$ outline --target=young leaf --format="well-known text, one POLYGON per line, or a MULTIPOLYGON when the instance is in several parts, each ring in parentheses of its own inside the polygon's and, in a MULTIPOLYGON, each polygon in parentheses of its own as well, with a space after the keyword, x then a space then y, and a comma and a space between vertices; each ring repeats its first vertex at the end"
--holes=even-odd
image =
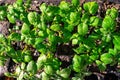
POLYGON ((19 66, 17 66, 15 72, 17 75, 20 75, 21 70, 19 66))
POLYGON ((108 15, 106 15, 102 23, 102 27, 106 30, 110 30, 114 31, 116 23, 115 23, 114 19, 113 19, 108 15))
POLYGON ((110 64, 112 61, 112 55, 108 53, 104 53, 103 55, 102 53, 100 60, 105 64, 110 64))
POLYGON ((75 6, 79 6, 79 2, 80 4, 79 0, 72 0, 71 2, 73 5, 73 6, 77 7, 75 6))
POLYGON ((88 13, 86 13, 82 14, 82 16, 81 21, 85 23, 88 23, 90 17, 88 13))
POLYGON ((26 65, 23 61, 21 64, 21 68, 23 71, 26 67, 26 65))
POLYGON ((100 23, 100 19, 98 18, 99 17, 93 16, 91 17, 90 18, 90 26, 92 26, 96 27, 100 25, 102 25, 98 23, 100 23))
POLYGON ((120 50, 120 36, 114 36, 113 43, 114 43, 114 47, 119 50, 120 50))
POLYGON ((69 5, 66 1, 61 1, 59 5, 59 7, 61 10, 65 10, 66 11, 70 10, 69 5))
POLYGON ((37 67, 38 69, 42 68, 42 67, 45 63, 47 60, 47 56, 45 54, 41 54, 38 58, 37 63, 37 67))
POLYGON ((73 39, 72 42, 73 45, 76 45, 78 43, 78 39, 73 39))
POLYGON ((18 80, 22 80, 24 76, 24 71, 21 71, 19 75, 18 80))
POLYGON ((35 74, 37 71, 37 66, 35 62, 34 61, 30 61, 27 66, 27 71, 33 74, 35 74))
POLYGON ((24 55, 24 62, 30 62, 32 60, 32 56, 30 55, 24 55))
POLYGON ((20 41, 21 39, 21 34, 17 33, 13 33, 11 34, 10 34, 9 38, 12 40, 16 41, 20 41))
POLYGON ((106 65, 100 61, 98 60, 96 60, 96 64, 97 64, 100 70, 104 71, 106 69, 106 65))
POLYGON ((35 38, 35 45, 36 45, 43 42, 44 38, 38 37, 40 38, 35 38))
POLYGON ((54 71, 53 70, 52 66, 50 65, 46 65, 44 68, 45 73, 49 75, 52 75, 54 71))
POLYGON ((30 24, 35 25, 37 25, 38 19, 38 14, 35 12, 30 12, 28 15, 28 19, 30 23, 30 24))
POLYGON ((118 10, 114 8, 110 8, 112 9, 108 9, 107 8, 106 15, 110 15, 112 18, 113 19, 115 20, 118 16, 118 10))
POLYGON ((44 13, 45 12, 47 7, 46 3, 44 3, 40 5, 39 9, 44 13))
POLYGON ((82 62, 82 58, 80 56, 76 55, 73 57, 73 68, 76 72, 80 72, 80 68, 83 66, 82 62))
POLYGON ((16 19, 14 15, 8 14, 7 13, 7 17, 9 21, 9 22, 14 24, 16 21, 16 19))
POLYGON ((23 0, 17 0, 16 3, 20 5, 24 4, 23 3, 23 0))
POLYGON ((59 24, 52 24, 50 27, 51 30, 56 31, 60 31, 61 29, 59 24))
POLYGON ((84 23, 80 23, 82 24, 79 24, 77 28, 78 30, 79 35, 85 36, 83 35, 87 34, 88 30, 88 25, 84 23))
POLYGON ((57 74, 63 77, 64 78, 69 78, 71 71, 69 68, 65 68, 59 71, 57 71, 57 74))
POLYGON ((109 33, 106 37, 106 42, 110 42, 112 39, 110 34, 109 33))
POLYGON ((23 23, 22 27, 21 32, 23 35, 28 35, 30 31, 30 25, 26 23, 23 23))
POLYGON ((5 10, 1 10, 0 13, 0 20, 4 20, 4 18, 5 18, 7 14, 5 10))
POLYGON ((39 44, 35 44, 34 47, 41 53, 46 53, 46 46, 44 44, 40 43, 39 44))
POLYGON ((79 24, 80 16, 81 15, 77 13, 79 12, 71 12, 70 15, 70 21, 68 21, 68 23, 74 26, 77 26, 75 25, 79 24))
POLYGON ((89 13, 94 15, 98 10, 98 6, 99 7, 97 3, 98 2, 86 2, 83 6, 84 10, 88 12, 89 12, 89 13))
POLYGON ((7 43, 8 45, 7 40, 4 35, 0 33, 0 43, 6 44, 7 43))
POLYGON ((42 80, 50 80, 49 76, 44 72, 41 73, 42 77, 42 80))

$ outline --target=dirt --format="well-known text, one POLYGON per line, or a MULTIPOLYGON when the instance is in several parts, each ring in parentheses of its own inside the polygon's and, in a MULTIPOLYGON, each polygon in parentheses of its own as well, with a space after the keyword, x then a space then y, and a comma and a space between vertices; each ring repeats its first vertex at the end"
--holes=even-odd
MULTIPOLYGON (((92 64, 94 65, 88 66, 89 71, 93 72, 94 73, 89 76, 87 76, 86 75, 85 80, 118 80, 118 76, 119 78, 120 80, 120 73, 117 73, 118 67, 114 65, 115 66, 111 67, 108 65, 108 68, 106 72, 105 73, 101 73, 96 65, 92 64)), ((73 46, 69 44, 70 45, 62 44, 57 46, 57 52, 55 53, 55 57, 57 57, 61 62, 62 60, 62 64, 61 67, 63 68, 68 66, 72 63, 72 59, 74 52, 72 50, 73 46)), ((105 13, 106 9, 113 7, 116 7, 120 12, 120 0, 80 0, 81 4, 81 6, 84 2, 93 1, 97 1, 99 4, 100 5, 99 10, 99 15, 103 17, 105 16, 103 14, 105 13)), ((40 11, 39 10, 38 8, 40 4, 44 2, 48 4, 52 4, 57 5, 59 4, 61 0, 32 0, 32 2, 30 10, 40 11)), ((0 73, 1 71, 2 73, 0 78, 0 80, 17 80, 12 78, 11 79, 4 76, 3 75, 4 71, 2 72, 2 71, 3 69, 7 71, 12 72, 14 72, 16 64, 10 59, 8 63, 7 62, 7 70, 4 67, 6 67, 6 66, 2 67, 2 69, 0 66, 0 73)), ((12 25, 7 21, 4 21, 0 22, 0 33, 4 34, 6 37, 9 33, 8 28, 11 28, 12 25)), ((17 0, 0 0, 0 5, 3 5, 7 3, 7 4, 11 4, 15 2, 17 0)), ((35 49, 31 47, 31 52, 32 50, 34 54, 32 55, 34 58, 35 61, 39 55, 39 54, 35 49)), ((19 26, 21 25, 21 22, 18 21, 16 24, 19 26)), ((72 77, 75 73, 76 72, 72 71, 71 75, 72 77)), ((22 49, 24 44, 25 43, 19 43, 23 46, 20 47, 22 49)), ((12 45, 16 47, 17 42, 12 45)), ((120 14, 118 19, 119 21, 120 19, 120 14)), ((70 0, 66 0, 69 1, 70 3, 70 0)), ((19 49, 19 46, 18 48, 16 49, 19 49)), ((27 0, 23 0, 25 1, 27 0)))

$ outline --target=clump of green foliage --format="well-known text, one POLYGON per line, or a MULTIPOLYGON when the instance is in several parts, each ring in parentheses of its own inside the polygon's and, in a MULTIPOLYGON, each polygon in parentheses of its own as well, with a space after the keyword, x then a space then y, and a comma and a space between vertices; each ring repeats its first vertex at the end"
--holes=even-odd
POLYGON ((0 20, 7 20, 13 25, 13 29, 9 29, 9 33, 11 33, 7 36, 2 35, 4 34, 0 34, 0 65, 4 65, 5 61, 9 58, 10 58, 17 64, 18 64, 14 73, 8 73, 10 72, 5 73, 6 76, 18 78, 16 79, 21 80, 25 80, 23 79, 32 80, 64 80, 68 80, 72 77, 72 80, 81 80, 83 79, 85 75, 89 75, 90 72, 86 71, 88 66, 93 64, 94 63, 99 67, 100 71, 104 71, 106 69, 107 65, 114 65, 120 63, 120 36, 119 31, 116 26, 117 24, 116 18, 118 17, 118 13, 117 9, 113 8, 107 10, 105 15, 104 18, 101 17, 97 14, 99 6, 97 2, 87 2, 82 5, 84 6, 80 6, 79 1, 80 0, 72 0, 71 3, 62 0, 58 6, 52 5, 48 5, 44 3, 39 6, 40 14, 35 11, 30 11, 27 9, 31 6, 30 5, 31 0, 27 0, 26 2, 23 2, 23 0, 17 0, 16 2, 11 5, 5 4, 7 5, 1 6, 0 7, 0 20), (62 68, 61 67, 62 62, 57 58, 53 56, 56 52, 56 48, 58 44, 72 44, 72 46, 77 46, 73 48, 74 53, 71 55, 74 55, 72 60, 72 64, 65 68, 60 69, 62 68), (15 49, 12 45, 13 42, 17 43, 18 45, 21 41, 25 44, 24 49, 15 49), (34 61, 32 54, 33 55, 32 51, 30 50, 30 46, 36 50, 40 54, 36 61, 35 59, 34 61), (23 26, 16 26, 16 21, 21 21, 22 25, 23 26), (75 71, 76 73, 74 76, 70 77, 71 71, 75 71), (39 78, 35 75, 39 73, 39 78))

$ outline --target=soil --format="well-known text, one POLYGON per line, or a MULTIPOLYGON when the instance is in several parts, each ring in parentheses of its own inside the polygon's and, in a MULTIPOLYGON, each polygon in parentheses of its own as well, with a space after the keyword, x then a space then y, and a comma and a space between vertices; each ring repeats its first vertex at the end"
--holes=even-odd
MULTIPOLYGON (((88 80, 120 80, 120 73, 117 73, 118 68, 119 67, 115 65, 111 67, 108 64, 107 70, 104 72, 100 72, 98 68, 94 63, 93 65, 89 66, 88 65, 88 70, 92 72, 93 74, 89 75, 91 76, 87 76, 83 79, 88 80)), ((62 63, 61 67, 63 68, 68 66, 72 63, 72 59, 74 52, 72 50, 73 46, 69 44, 68 45, 66 44, 62 44, 57 46, 57 52, 55 53, 55 57, 57 57, 62 63)), ((104 14, 106 10, 107 9, 112 7, 116 7, 120 12, 120 0, 80 0, 81 4, 80 2, 81 6, 84 2, 92 1, 96 1, 98 2, 100 6, 99 8, 99 12, 98 14, 102 17, 104 17, 103 13, 104 14)), ((16 65, 10 58, 6 64, 8 64, 1 68, 0 66, 0 79, 1 80, 15 80, 17 79, 10 78, 3 76, 3 73, 7 71, 12 72, 14 72, 16 65), (7 67, 7 70, 4 68, 7 67), (4 71, 1 70, 2 68, 4 71)), ((38 8, 39 5, 44 2, 48 4, 52 4, 57 5, 59 4, 61 0, 32 0, 31 8, 28 10, 32 10, 39 11, 38 8)), ((5 21, 0 21, 0 33, 4 34, 6 37, 9 33, 8 28, 12 28, 12 24, 10 24, 7 20, 5 21)), ((7 3, 7 4, 11 4, 15 2, 17 0, 0 0, 0 5, 3 5, 7 3)), ((30 47, 31 51, 35 54, 31 56, 35 57, 34 58, 35 61, 39 55, 39 54, 35 49, 31 47, 31 49, 30 47)), ((13 43, 13 46, 18 47, 15 49, 23 49, 24 45, 24 43, 19 43, 23 46, 17 46, 18 43, 13 43)), ((17 25, 21 25, 21 22, 19 21, 18 20, 17 25)), ((72 77, 75 73, 74 70, 71 74, 72 77)), ((120 20, 120 14, 118 20, 119 22, 120 20)), ((70 3, 70 0, 66 0, 69 1, 70 3)), ((27 0, 23 0, 25 1, 27 0)))

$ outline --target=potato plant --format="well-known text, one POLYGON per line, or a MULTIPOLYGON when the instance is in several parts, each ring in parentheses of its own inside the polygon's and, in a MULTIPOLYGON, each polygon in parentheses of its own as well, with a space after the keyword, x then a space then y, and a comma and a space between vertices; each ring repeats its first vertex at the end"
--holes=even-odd
POLYGON ((10 28, 9 31, 10 34, 7 36, 0 34, 0 65, 4 65, 6 60, 10 58, 18 65, 13 73, 7 72, 6 71, 5 76, 7 76, 17 78, 17 80, 25 80, 23 79, 32 80, 71 80, 69 79, 76 80, 83 80, 84 76, 88 75, 92 72, 87 71, 89 70, 86 68, 94 63, 99 67, 100 71, 102 71, 106 70, 107 66, 108 65, 112 66, 116 64, 120 65, 120 36, 119 31, 116 26, 117 24, 118 10, 114 8, 108 9, 104 17, 98 16, 98 8, 99 6, 97 2, 87 2, 82 5, 84 6, 79 6, 79 0, 72 0, 71 3, 65 1, 61 1, 59 5, 47 5, 46 3, 42 3, 39 7, 39 13, 35 11, 29 11, 30 4, 31 0, 27 0, 25 3, 23 0, 17 0, 16 2, 12 4, 8 4, 0 6, 0 19, 1 21, 8 20, 13 26, 13 28, 10 28), (57 49, 57 45, 59 45, 60 44, 68 44, 68 45, 72 44, 73 48, 71 49, 75 52, 71 55, 74 55, 72 60, 72 64, 65 68, 61 68, 62 61, 59 60, 55 55, 57 49), (25 43, 24 47, 19 49, 15 49, 12 44, 13 42, 18 44, 21 43, 25 43), (39 57, 35 61, 34 59, 33 52, 30 50, 30 46, 36 51, 39 53, 39 57), (16 26, 16 21, 19 21, 23 24, 20 26, 16 26), (71 77, 70 75, 72 70, 76 72, 76 74, 71 77))

